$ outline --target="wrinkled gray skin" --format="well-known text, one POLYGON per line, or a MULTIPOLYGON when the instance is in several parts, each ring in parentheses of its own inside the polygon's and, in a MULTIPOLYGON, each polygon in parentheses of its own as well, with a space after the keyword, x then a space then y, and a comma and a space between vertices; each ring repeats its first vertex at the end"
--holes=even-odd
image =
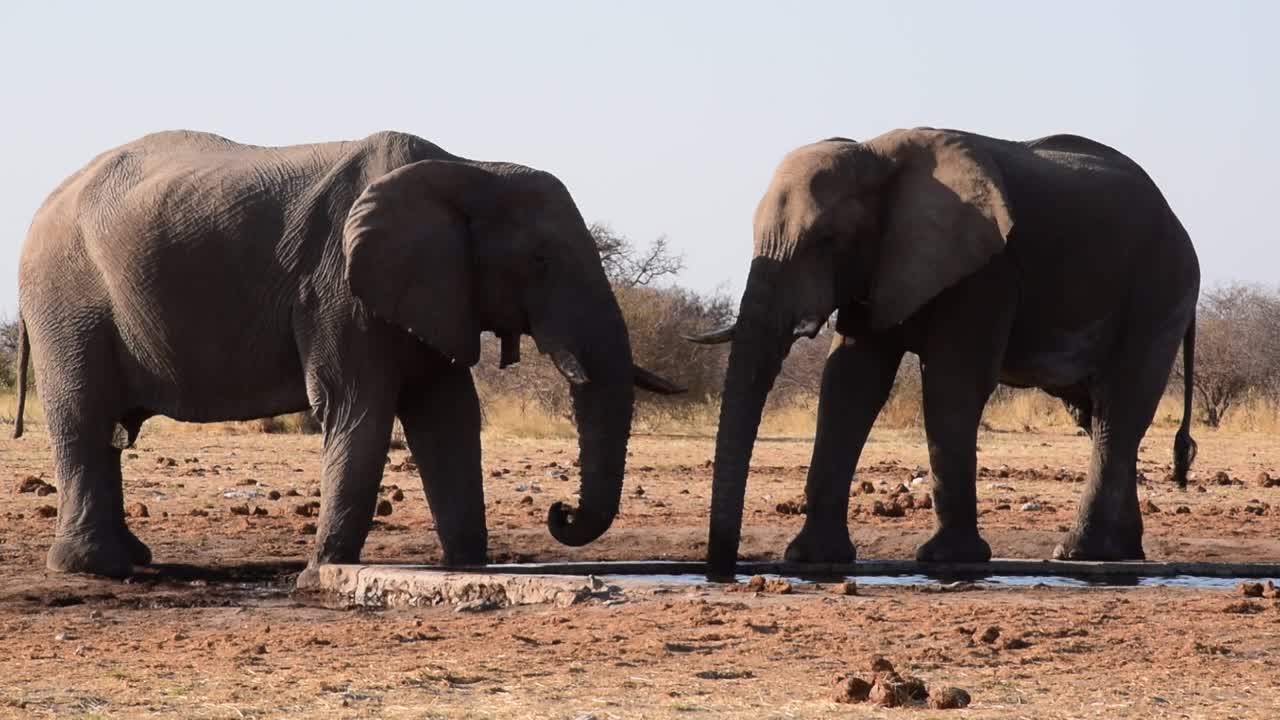
POLYGON ((157 414, 194 422, 241 420, 311 408, 322 421, 324 441, 321 512, 312 564, 357 561, 369 530, 394 418, 399 417, 420 470, 447 564, 485 563, 487 540, 481 472, 480 413, 469 367, 478 360, 480 332, 490 330, 503 338, 503 365, 518 360, 519 334, 530 333, 570 381, 580 432, 580 507, 552 506, 548 529, 562 543, 582 546, 607 531, 618 509, 633 404, 633 382, 658 392, 678 389, 632 364, 628 335, 590 234, 566 188, 549 173, 511 164, 468 161, 412 135, 385 132, 357 141, 273 148, 242 145, 212 134, 180 131, 153 134, 100 155, 53 192, 34 218, 20 260, 20 372, 32 354, 61 490, 56 538, 46 561, 52 570, 123 576, 152 556, 129 529, 123 514, 120 457, 146 419, 157 414))
POLYGON ((1195 448, 1188 431, 1195 307, 1199 288, 1199 263, 1187 234, 1146 172, 1122 154, 1097 142, 1066 134, 1017 143, 958 131, 921 128, 894 131, 865 142, 836 138, 795 149, 781 163, 754 216, 755 253, 735 326, 691 340, 732 343, 717 437, 708 555, 709 575, 728 576, 737 558, 748 464, 766 396, 795 337, 815 335, 832 311, 838 311, 836 334, 822 379, 816 440, 806 486, 807 514, 804 528, 785 551, 788 560, 803 562, 853 562, 855 554, 846 523, 850 482, 869 431, 888 395, 904 352, 919 354, 937 528, 916 555, 922 561, 986 561, 992 552, 978 532, 976 512, 976 435, 983 407, 997 383, 1042 389, 1062 399, 1094 441, 1087 484, 1075 526, 1054 553, 1061 558, 1103 560, 1144 558, 1135 480, 1138 445, 1153 416, 1181 342, 1187 363, 1184 417, 1175 442, 1175 477, 1183 484, 1195 448))

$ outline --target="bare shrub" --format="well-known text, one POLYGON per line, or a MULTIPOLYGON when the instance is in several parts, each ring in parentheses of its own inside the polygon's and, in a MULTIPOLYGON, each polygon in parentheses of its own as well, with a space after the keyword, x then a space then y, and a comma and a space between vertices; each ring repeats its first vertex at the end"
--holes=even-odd
MULTIPOLYGON (((1202 292, 1197 315, 1196 346, 1193 388, 1205 425, 1219 428, 1225 416, 1251 395, 1259 399, 1276 400, 1280 395, 1280 295, 1256 286, 1240 284, 1227 284, 1202 292)), ((1181 393, 1182 363, 1180 357, 1174 365, 1174 392, 1181 393)))

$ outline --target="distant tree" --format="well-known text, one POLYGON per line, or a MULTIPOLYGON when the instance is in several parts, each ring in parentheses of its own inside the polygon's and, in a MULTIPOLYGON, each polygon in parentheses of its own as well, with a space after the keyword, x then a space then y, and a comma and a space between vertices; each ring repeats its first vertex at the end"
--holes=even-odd
MULTIPOLYGON (((1240 284, 1227 284, 1202 292, 1197 315, 1196 345, 1193 388, 1202 410, 1204 423, 1212 427, 1218 427, 1226 414, 1251 394, 1275 398, 1280 390, 1280 295, 1256 286, 1240 284)), ((1181 383, 1182 365, 1180 360, 1174 365, 1174 379, 1181 383)))
POLYGON ((627 237, 613 230, 608 224, 597 221, 590 226, 589 230, 597 245, 606 274, 614 288, 626 288, 647 286, 665 278, 674 278, 685 268, 683 256, 672 253, 666 236, 660 236, 646 247, 639 247, 627 237))
POLYGON ((18 321, 0 320, 0 389, 15 389, 17 384, 17 369, 16 365, 18 344, 18 321))

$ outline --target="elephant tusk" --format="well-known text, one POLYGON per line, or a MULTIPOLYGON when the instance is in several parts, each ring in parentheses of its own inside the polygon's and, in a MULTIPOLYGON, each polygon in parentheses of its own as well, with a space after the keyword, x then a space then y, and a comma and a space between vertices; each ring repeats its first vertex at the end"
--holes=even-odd
POLYGON ((550 356, 558 371, 573 385, 582 385, 587 383, 589 379, 585 371, 576 357, 570 352, 566 350, 557 350, 552 352, 550 356))
POLYGON ((811 339, 817 336, 823 324, 822 320, 811 318, 799 321, 796 325, 793 331, 793 337, 798 339, 803 336, 811 339))
POLYGON ((509 366, 520 362, 520 333, 505 333, 500 336, 501 344, 500 369, 504 369, 509 366))
POLYGON ((633 365, 633 376, 635 386, 653 393, 665 395, 675 395, 687 392, 687 388, 676 384, 638 365, 633 365))
POLYGON ((694 343, 707 345, 722 344, 732 341, 735 331, 735 325, 728 326, 701 334, 689 335, 683 335, 684 339, 694 343))

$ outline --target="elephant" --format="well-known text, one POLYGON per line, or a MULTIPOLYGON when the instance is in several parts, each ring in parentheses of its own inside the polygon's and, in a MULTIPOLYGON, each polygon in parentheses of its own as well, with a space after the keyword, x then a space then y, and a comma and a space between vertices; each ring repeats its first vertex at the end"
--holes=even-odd
MULTIPOLYGON (((310 409, 323 426, 322 506, 310 565, 357 561, 371 524, 394 419, 399 418, 418 464, 447 565, 484 564, 487 552, 480 442, 480 409, 470 369, 478 360, 482 331, 501 337, 503 366, 518 361, 520 336, 527 333, 568 380, 580 434, 580 495, 577 507, 558 502, 548 510, 548 530, 561 543, 580 547, 606 532, 619 509, 635 386, 662 394, 683 388, 633 364, 628 333, 590 232, 566 187, 551 173, 515 164, 464 159, 412 134, 382 131, 359 140, 276 147, 246 145, 209 133, 182 130, 153 133, 99 155, 55 189, 37 211, 23 246, 19 268, 20 376, 33 360, 60 488, 57 530, 46 561, 50 570, 120 577, 151 561, 151 551, 128 529, 123 512, 121 450, 133 444, 145 419, 157 415, 193 422, 234 421, 310 409)), ((14 434, 21 437, 23 392, 14 434)))
POLYGON ((783 157, 755 211, 753 256, 735 324, 687 339, 700 343, 731 343, 716 441, 707 556, 708 576, 730 576, 736 564, 749 462, 766 397, 794 340, 815 336, 834 313, 835 334, 821 379, 816 433, 805 488, 807 514, 803 527, 784 552, 787 561, 849 563, 856 559, 847 524, 849 488, 863 445, 893 385, 904 352, 916 353, 921 362, 923 410, 936 529, 915 555, 925 562, 985 562, 992 552, 978 531, 976 505, 976 441, 982 411, 996 384, 1039 388, 1064 401, 1092 440, 1088 480, 1074 526, 1053 553, 1057 558, 1101 560, 1143 559, 1142 524, 1136 489, 1136 456, 1181 344, 1185 361, 1183 417, 1174 442, 1174 477, 1183 486, 1196 447, 1190 433, 1195 313, 1201 279, 1193 243, 1153 181, 1136 162, 1100 142, 1065 134, 1017 142, 958 130, 921 127, 894 130, 864 142, 836 137, 798 147, 783 157))

